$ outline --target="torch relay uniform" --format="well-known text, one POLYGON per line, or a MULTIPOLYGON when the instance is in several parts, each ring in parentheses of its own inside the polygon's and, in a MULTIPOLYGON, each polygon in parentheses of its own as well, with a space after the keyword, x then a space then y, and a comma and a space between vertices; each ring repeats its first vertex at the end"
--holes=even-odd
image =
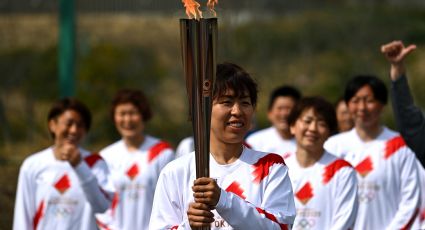
POLYGON ((96 225, 95 214, 103 212, 110 206, 113 192, 113 187, 109 179, 109 172, 106 164, 99 155, 92 154, 84 149, 79 149, 82 160, 74 169, 68 161, 62 161, 56 159, 52 148, 48 148, 28 157, 23 163, 20 170, 16 198, 13 229, 17 230, 28 229, 44 229, 49 230, 53 229, 82 230, 86 230, 97 229, 96 225))
POLYGON ((98 216, 99 226, 104 229, 117 229, 121 230, 140 229, 148 229, 155 189, 160 172, 165 165, 174 159, 174 152, 169 144, 149 135, 145 135, 145 139, 137 152, 129 152, 123 140, 120 140, 103 149, 100 153, 107 163, 111 173, 111 177, 116 190, 111 208, 104 214, 98 216))
MULTIPOLYGON (((276 154, 269 154, 257 151, 244 147, 242 154, 235 162, 225 165, 218 164, 210 153, 210 177, 216 179, 221 191, 220 198, 213 212, 215 221, 211 223, 211 229, 288 229, 288 225, 293 223, 295 215, 295 209, 292 190, 287 168, 282 157, 276 154)), ((193 151, 177 159, 166 166, 161 173, 156 190, 150 224, 150 229, 191 229, 186 214, 190 202, 194 202, 192 186, 196 176, 195 155, 193 151)))
POLYGON ((295 138, 293 138, 286 140, 281 137, 278 132, 276 128, 272 126, 272 127, 257 131, 249 136, 246 140, 247 144, 253 149, 259 151, 272 153, 276 153, 280 155, 285 159, 291 154, 295 152, 296 148, 296 142, 295 138))
POLYGON ((413 152, 407 147, 403 139, 395 132, 383 126, 383 130, 374 140, 367 142, 362 141, 354 128, 350 131, 339 134, 332 137, 325 143, 325 149, 330 152, 344 159, 352 164, 357 172, 359 207, 354 229, 362 230, 367 229, 417 229, 420 198, 420 191, 416 159, 413 152))
POLYGON ((320 230, 324 229, 331 230, 343 230, 352 229, 355 221, 358 207, 356 173, 349 163, 326 152, 325 152, 319 160, 312 166, 305 168, 301 167, 298 162, 295 154, 291 154, 285 161, 288 167, 294 193, 297 212, 293 227, 294 230, 315 229, 320 230))

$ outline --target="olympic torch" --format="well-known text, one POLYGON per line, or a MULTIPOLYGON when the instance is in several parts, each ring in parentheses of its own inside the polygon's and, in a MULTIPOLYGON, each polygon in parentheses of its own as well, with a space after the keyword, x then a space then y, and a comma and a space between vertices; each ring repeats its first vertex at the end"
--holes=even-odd
POLYGON ((212 101, 212 92, 216 70, 216 54, 217 32, 217 18, 211 18, 209 19, 181 19, 180 21, 182 54, 183 64, 189 101, 189 112, 192 123, 194 136, 196 165, 196 177, 209 177, 209 159, 211 115, 212 101))

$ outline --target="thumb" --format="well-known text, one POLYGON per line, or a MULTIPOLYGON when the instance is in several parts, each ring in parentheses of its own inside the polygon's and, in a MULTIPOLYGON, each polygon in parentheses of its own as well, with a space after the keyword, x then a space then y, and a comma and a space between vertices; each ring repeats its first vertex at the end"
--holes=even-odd
POLYGON ((412 44, 413 45, 410 45, 404 49, 403 48, 402 55, 403 57, 407 55, 413 51, 417 48, 416 45, 412 44))

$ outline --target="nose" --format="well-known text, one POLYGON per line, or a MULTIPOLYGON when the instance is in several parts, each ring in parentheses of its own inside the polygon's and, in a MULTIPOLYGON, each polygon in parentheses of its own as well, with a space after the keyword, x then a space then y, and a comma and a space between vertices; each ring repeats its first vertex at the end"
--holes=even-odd
POLYGON ((74 122, 69 126, 69 132, 74 133, 76 133, 80 127, 80 125, 78 123, 74 122))
POLYGON ((311 131, 316 131, 317 129, 317 125, 318 125, 316 121, 314 121, 310 123, 308 127, 308 130, 311 131))
POLYGON ((241 115, 242 112, 240 103, 234 103, 234 105, 233 105, 231 110, 231 114, 235 116, 241 115))
POLYGON ((364 100, 360 100, 358 104, 358 109, 363 110, 366 108, 366 101, 364 100))

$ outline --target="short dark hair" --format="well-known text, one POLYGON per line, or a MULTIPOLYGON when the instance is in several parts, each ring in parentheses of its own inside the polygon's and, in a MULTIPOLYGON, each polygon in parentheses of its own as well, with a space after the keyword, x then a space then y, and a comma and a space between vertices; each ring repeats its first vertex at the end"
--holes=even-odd
POLYGON ((388 100, 388 91, 383 81, 375 76, 371 75, 357 75, 352 78, 347 84, 345 89, 344 98, 345 102, 348 103, 351 99, 357 92, 359 90, 363 87, 367 85, 371 87, 375 99, 376 99, 384 105, 386 105, 388 100))
POLYGON ((232 89, 234 92, 236 97, 239 97, 243 95, 246 90, 249 94, 252 105, 255 107, 257 103, 257 92, 258 94, 257 84, 253 78, 241 67, 233 63, 225 62, 217 65, 216 76, 213 92, 213 99, 217 99, 225 93, 227 89, 232 89))
POLYGON ((322 97, 316 96, 311 97, 305 97, 299 100, 295 107, 292 110, 288 118, 288 122, 292 127, 296 123, 297 119, 301 116, 303 112, 309 109, 313 109, 314 113, 324 119, 327 125, 331 135, 335 134, 338 130, 338 126, 334 107, 332 104, 322 97))
POLYGON ((111 116, 114 121, 114 115, 116 107, 121 104, 130 103, 134 105, 139 111, 142 116, 143 121, 145 122, 149 121, 152 117, 152 112, 149 104, 147 99, 141 90, 131 89, 122 89, 117 92, 117 93, 112 101, 111 108, 111 116))
POLYGON ((295 101, 297 102, 301 97, 301 94, 299 90, 292 86, 287 85, 283 85, 273 90, 271 94, 269 99, 268 110, 271 110, 275 102, 278 97, 290 97, 295 101))
MULTIPOLYGON (((89 131, 91 124, 92 119, 90 110, 88 108, 85 104, 78 100, 74 98, 67 97, 62 99, 58 100, 53 104, 48 113, 47 120, 48 122, 54 119, 55 119, 66 111, 68 110, 72 110, 80 114, 81 117, 85 127, 86 131, 89 131)), ((49 130, 51 136, 54 137, 54 134, 49 130)))

